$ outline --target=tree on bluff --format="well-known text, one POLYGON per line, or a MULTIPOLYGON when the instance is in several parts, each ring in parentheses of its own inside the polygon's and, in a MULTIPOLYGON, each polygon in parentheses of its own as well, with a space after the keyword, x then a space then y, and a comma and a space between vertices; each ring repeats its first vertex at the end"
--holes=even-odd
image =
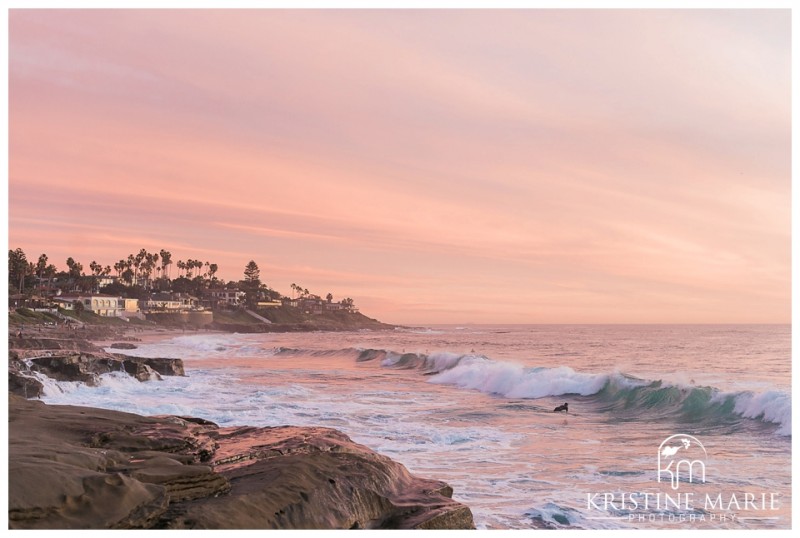
POLYGON ((76 315, 76 317, 80 319, 82 315, 85 311, 85 307, 82 301, 78 300, 76 300, 72 302, 73 306, 73 309, 76 315))
POLYGON ((258 301, 258 293, 261 286, 260 275, 260 271, 255 261, 251 260, 246 266, 244 272, 244 277, 243 285, 246 296, 246 301, 249 306, 255 306, 258 301))
POLYGON ((24 280, 29 270, 29 265, 25 253, 20 247, 15 250, 9 250, 9 259, 8 263, 9 279, 9 289, 19 286, 19 293, 22 293, 24 286, 24 280))
POLYGON ((260 271, 258 266, 255 261, 251 260, 246 266, 244 271, 245 281, 248 285, 251 285, 257 289, 260 285, 260 271))

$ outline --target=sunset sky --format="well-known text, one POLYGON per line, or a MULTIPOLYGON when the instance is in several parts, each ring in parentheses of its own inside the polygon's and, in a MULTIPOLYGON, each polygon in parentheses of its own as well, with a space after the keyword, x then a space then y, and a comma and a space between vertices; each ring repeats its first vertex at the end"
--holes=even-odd
POLYGON ((790 322, 791 307, 791 35, 789 10, 531 10, 107 10, 10 10, 9 15, 9 248, 21 247, 33 261, 43 252, 62 270, 67 257, 110 265, 139 249, 172 251, 173 260, 199 259, 219 264, 221 278, 239 280, 249 259, 258 262, 263 282, 288 295, 293 282, 323 296, 352 297, 366 315, 391 323, 555 323, 790 322))

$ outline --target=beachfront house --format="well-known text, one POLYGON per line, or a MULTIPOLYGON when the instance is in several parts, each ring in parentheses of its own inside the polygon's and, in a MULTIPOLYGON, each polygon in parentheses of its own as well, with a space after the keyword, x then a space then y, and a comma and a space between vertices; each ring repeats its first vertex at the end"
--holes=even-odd
POLYGON ((198 298, 187 294, 179 293, 155 293, 147 300, 140 303, 141 309, 147 311, 180 312, 194 310, 201 310, 198 298))
POLYGON ((287 297, 283 297, 282 300, 282 304, 283 306, 296 308, 299 307, 299 300, 297 299, 287 297))
POLYGON ((321 297, 312 294, 301 298, 299 302, 301 307, 306 313, 315 314, 319 314, 323 312, 325 303, 321 297))
POLYGON ((93 281, 95 289, 99 290, 105 287, 116 283, 119 281, 118 277, 110 275, 101 275, 97 276, 93 276, 93 281))
POLYGON ((104 294, 83 294, 81 295, 62 295, 53 298, 53 302, 60 308, 67 310, 75 310, 75 303, 80 301, 85 311, 89 311, 100 316, 109 317, 119 317, 125 309, 125 303, 123 298, 104 294))
POLYGON ((280 301, 268 301, 264 300, 266 301, 258 301, 257 303, 257 307, 260 308, 275 308, 282 307, 283 303, 280 301))
POLYGON ((245 304, 246 298, 246 292, 236 289, 212 289, 207 291, 207 296, 210 297, 211 303, 214 307, 237 307, 245 304))

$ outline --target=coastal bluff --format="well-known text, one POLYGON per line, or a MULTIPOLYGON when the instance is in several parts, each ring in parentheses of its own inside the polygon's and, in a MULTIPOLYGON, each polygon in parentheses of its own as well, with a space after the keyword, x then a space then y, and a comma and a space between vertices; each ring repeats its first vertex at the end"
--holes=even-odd
POLYGON ((413 476, 404 466, 357 443, 338 430, 320 427, 221 427, 204 419, 174 416, 144 416, 96 408, 50 405, 30 398, 41 394, 40 376, 92 384, 109 371, 124 371, 142 381, 158 382, 161 375, 185 375, 179 359, 144 359, 108 353, 82 339, 11 338, 9 342, 9 529, 474 529, 471 509, 452 499, 452 488, 444 482, 413 476))

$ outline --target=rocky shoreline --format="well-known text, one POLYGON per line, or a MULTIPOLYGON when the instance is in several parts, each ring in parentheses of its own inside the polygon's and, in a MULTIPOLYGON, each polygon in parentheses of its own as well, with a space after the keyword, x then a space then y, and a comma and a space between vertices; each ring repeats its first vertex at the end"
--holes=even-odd
MULTIPOLYGON (((57 337, 50 338, 34 337, 10 337, 9 342, 9 393, 28 398, 38 398, 42 396, 44 387, 40 379, 35 376, 34 372, 58 381, 79 381, 93 386, 97 384, 100 375, 113 372, 124 372, 140 381, 158 380, 163 375, 170 376, 185 375, 182 360, 176 359, 135 357, 117 353, 110 353, 84 339, 57 337)), ((125 349, 135 348, 134 344, 125 342, 111 345, 115 347, 125 349)))
POLYGON ((338 430, 318 427, 223 428, 203 419, 171 416, 149 417, 93 408, 49 405, 22 397, 36 390, 34 372, 56 378, 95 383, 100 374, 121 370, 142 380, 156 380, 163 375, 185 375, 180 359, 142 359, 109 352, 79 338, 11 338, 9 344, 9 528, 14 529, 339 529, 362 528, 387 529, 472 529, 474 524, 470 508, 452 499, 452 488, 443 482, 414 476, 403 465, 354 442, 338 430))

